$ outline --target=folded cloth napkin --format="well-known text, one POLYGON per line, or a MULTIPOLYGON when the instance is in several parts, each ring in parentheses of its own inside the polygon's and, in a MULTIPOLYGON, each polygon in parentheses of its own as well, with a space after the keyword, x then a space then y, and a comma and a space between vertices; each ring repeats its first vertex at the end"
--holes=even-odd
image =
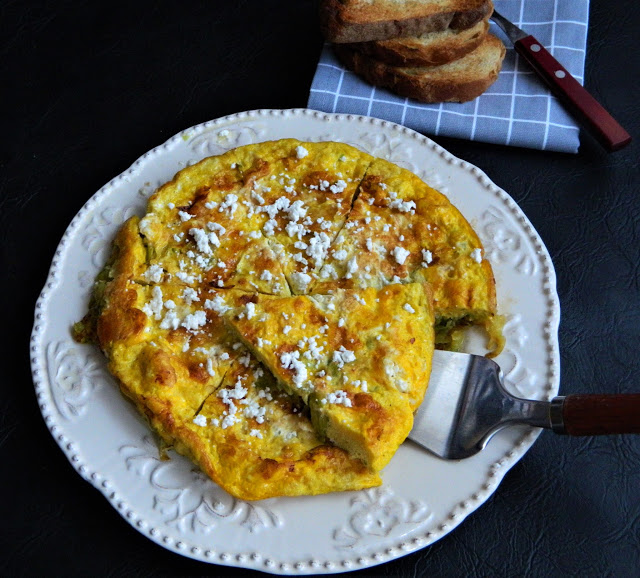
MULTIPOLYGON (((424 134, 447 136, 479 141, 538 149, 576 153, 580 144, 578 125, 526 63, 516 53, 506 36, 492 22, 491 32, 504 40, 507 51, 499 78, 483 95, 468 103, 448 103, 429 105, 398 96, 385 89, 375 88, 343 67, 336 58, 329 44, 324 46, 311 88, 307 107, 316 110, 372 116, 402 124, 424 134)), ((583 82, 589 7, 589 0, 493 0, 496 9, 526 32, 535 36, 565 67, 579 82, 583 82)))

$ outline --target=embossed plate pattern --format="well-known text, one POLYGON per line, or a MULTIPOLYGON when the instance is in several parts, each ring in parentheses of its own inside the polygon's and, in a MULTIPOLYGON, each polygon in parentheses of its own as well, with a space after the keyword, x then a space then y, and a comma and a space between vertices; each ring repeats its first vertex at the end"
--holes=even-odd
POLYGON ((106 259, 109 243, 118 227, 133 213, 142 213, 149 195, 180 169, 200 159, 245 144, 288 137, 314 141, 342 141, 407 168, 447 195, 475 227, 495 269, 500 310, 507 318, 505 351, 497 358, 515 394, 538 399, 549 399, 559 391, 559 359, 557 335, 559 309, 553 266, 541 239, 513 200, 476 167, 458 159, 427 138, 402 126, 366 117, 326 114, 304 109, 251 111, 221 118, 183 131, 147 154, 97 192, 73 219, 57 248, 46 284, 37 302, 31 344, 32 372, 40 408, 49 430, 79 474, 98 489, 132 526, 165 548, 205 562, 251 568, 279 574, 333 573, 372 566, 423 548, 445 535, 489 498, 508 469, 526 453, 539 431, 515 427, 498 433, 481 454, 459 462, 447 462, 434 457, 407 441, 384 472, 381 488, 313 497, 272 499, 254 503, 235 500, 209 480, 185 458, 175 455, 168 461, 159 461, 157 449, 146 425, 119 393, 99 352, 71 341, 69 327, 85 313, 92 281, 106 259))

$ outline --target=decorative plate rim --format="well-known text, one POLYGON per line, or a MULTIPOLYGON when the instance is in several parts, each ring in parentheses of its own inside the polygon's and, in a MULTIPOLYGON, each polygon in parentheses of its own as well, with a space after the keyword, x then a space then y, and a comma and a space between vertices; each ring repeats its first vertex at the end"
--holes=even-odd
POLYGON ((401 541, 370 556, 344 555, 342 560, 299 560, 266 558, 256 552, 249 554, 204 550, 156 530, 114 489, 109 479, 84 461, 73 440, 59 421, 47 390, 49 383, 47 374, 40 357, 46 322, 45 310, 50 297, 59 281, 60 267, 70 240, 84 216, 104 197, 110 194, 117 185, 132 176, 146 163, 172 148, 188 134, 201 134, 218 126, 266 117, 287 118, 306 117, 329 123, 362 123, 410 137, 444 159, 449 164, 472 174, 481 186, 499 198, 518 222, 534 247, 543 269, 544 289, 547 310, 543 330, 549 362, 546 390, 550 395, 558 392, 560 359, 557 333, 560 319, 560 305, 556 290, 555 272, 549 253, 529 220, 512 198, 477 167, 456 157, 429 138, 406 127, 387 121, 359 115, 326 113, 304 108, 290 109, 261 109, 236 113, 205 122, 183 130, 141 156, 127 169, 104 185, 81 207, 66 229, 57 247, 43 288, 36 302, 33 327, 30 340, 30 362, 38 405, 48 429, 76 471, 107 498, 116 511, 136 529, 161 546, 182 555, 204 562, 241 567, 279 574, 308 574, 341 572, 368 568, 400 557, 430 545, 451 531, 491 496, 508 470, 522 458, 538 437, 540 430, 527 429, 511 449, 490 465, 485 482, 470 500, 456 506, 446 522, 439 525, 437 531, 429 531, 408 541, 401 541))

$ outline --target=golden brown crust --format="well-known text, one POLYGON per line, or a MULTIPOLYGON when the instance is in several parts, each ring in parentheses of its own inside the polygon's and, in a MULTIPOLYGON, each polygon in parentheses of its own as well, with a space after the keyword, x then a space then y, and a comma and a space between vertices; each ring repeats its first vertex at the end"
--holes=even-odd
POLYGON ((412 1, 400 2, 381 0, 374 2, 364 2, 360 0, 321 0, 319 8, 320 28, 326 39, 335 43, 344 43, 365 42, 395 38, 417 36, 421 34, 449 29, 462 29, 469 28, 492 13, 493 7, 491 0, 460 0, 436 3, 412 1))
POLYGON ((103 295, 102 314, 97 318, 96 331, 97 342, 103 351, 107 351, 114 342, 129 340, 142 331, 146 322, 146 316, 136 306, 137 294, 131 282, 142 271, 144 260, 144 251, 138 231, 138 217, 131 217, 118 232, 113 244, 113 254, 111 260, 113 264, 110 274, 113 278, 106 285, 103 295))
POLYGON ((389 89, 398 94, 426 103, 453 102, 466 102, 478 97, 497 79, 506 51, 502 41, 488 33, 479 46, 461 58, 450 63, 432 67, 404 67, 392 66, 361 53, 349 46, 335 45, 334 49, 338 57, 346 66, 371 84, 389 89))

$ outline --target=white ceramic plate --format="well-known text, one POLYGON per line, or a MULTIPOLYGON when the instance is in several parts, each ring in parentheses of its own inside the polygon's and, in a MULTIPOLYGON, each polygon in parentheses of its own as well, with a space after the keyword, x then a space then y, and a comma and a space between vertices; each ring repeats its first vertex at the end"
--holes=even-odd
POLYGON ((74 218, 58 246, 45 287, 37 302, 31 344, 32 372, 41 411, 51 433, 80 475, 102 492, 127 521, 146 536, 172 551, 206 562, 252 568, 279 574, 332 573, 372 566, 423 548, 448 533, 490 497, 507 471, 523 456, 538 436, 535 430, 513 428, 500 432, 480 454, 457 463, 437 459, 410 442, 404 444, 384 472, 381 488, 313 497, 271 499, 252 503, 234 499, 204 476, 186 459, 176 455, 162 462, 148 428, 120 394, 96 348, 75 344, 70 337, 70 326, 85 314, 91 285, 106 258, 110 242, 118 227, 133 213, 143 213, 148 195, 182 168, 198 160, 244 144, 289 137, 313 141, 342 141, 408 168, 449 197, 476 228, 495 271, 500 310, 507 316, 505 350, 497 359, 516 395, 547 400, 557 393, 559 382, 558 332, 559 308, 552 263, 540 238, 514 201, 480 170, 456 158, 424 136, 399 125, 365 117, 338 115, 298 109, 253 111, 225 117, 186 130, 145 155, 96 193, 74 218))

